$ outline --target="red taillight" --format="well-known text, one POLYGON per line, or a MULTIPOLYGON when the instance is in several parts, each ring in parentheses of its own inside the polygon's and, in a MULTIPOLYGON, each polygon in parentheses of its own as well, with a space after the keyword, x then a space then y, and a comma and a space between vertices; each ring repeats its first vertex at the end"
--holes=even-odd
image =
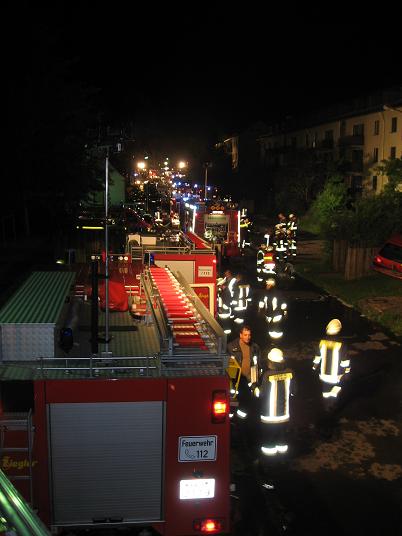
POLYGON ((212 423, 221 423, 225 422, 228 408, 227 393, 223 389, 219 391, 214 391, 212 395, 212 423))
POLYGON ((374 262, 379 264, 383 262, 382 261, 381 257, 377 256, 376 256, 374 260, 374 262))
POLYGON ((194 530, 199 531, 203 533, 211 534, 221 532, 223 529, 223 522, 217 519, 209 518, 207 519, 195 520, 193 526, 194 526, 194 530))

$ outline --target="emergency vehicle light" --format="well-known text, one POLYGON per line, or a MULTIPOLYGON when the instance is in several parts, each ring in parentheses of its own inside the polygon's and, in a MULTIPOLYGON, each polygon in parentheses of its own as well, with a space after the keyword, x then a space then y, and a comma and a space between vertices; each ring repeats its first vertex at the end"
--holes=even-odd
POLYGON ((218 391, 213 391, 212 396, 212 413, 211 417, 212 423, 221 423, 225 422, 228 408, 227 395, 226 390, 220 390, 218 391))
POLYGON ((205 519, 195 520, 193 524, 194 530, 199 531, 202 533, 207 533, 211 534, 221 532, 223 529, 223 524, 222 520, 217 519, 213 518, 209 518, 205 519))

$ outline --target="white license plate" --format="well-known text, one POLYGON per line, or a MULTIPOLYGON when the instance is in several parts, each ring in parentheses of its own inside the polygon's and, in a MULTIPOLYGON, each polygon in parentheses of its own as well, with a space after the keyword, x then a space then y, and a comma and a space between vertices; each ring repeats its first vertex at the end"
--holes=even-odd
POLYGON ((180 480, 180 499, 184 500, 189 499, 200 499, 213 498, 215 490, 215 479, 193 479, 189 480, 180 480))

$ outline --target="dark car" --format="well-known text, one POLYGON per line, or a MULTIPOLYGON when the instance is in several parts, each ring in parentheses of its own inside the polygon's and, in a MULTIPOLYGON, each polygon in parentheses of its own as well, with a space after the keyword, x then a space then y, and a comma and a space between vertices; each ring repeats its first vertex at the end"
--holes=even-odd
POLYGON ((373 269, 390 276, 402 279, 402 234, 396 234, 391 237, 379 251, 373 260, 373 269))

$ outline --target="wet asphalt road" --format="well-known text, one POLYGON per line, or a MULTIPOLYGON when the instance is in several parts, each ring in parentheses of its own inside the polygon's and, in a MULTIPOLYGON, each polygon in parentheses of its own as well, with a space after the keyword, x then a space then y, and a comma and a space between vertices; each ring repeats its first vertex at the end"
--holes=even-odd
MULTIPOLYGON (((402 529, 402 351, 401 344, 358 313, 297 276, 293 284, 282 290, 288 304, 288 318, 280 347, 283 351, 289 367, 293 370, 297 386, 296 395, 291 402, 291 417, 289 433, 289 452, 279 458, 261 460, 258 454, 258 439, 251 423, 248 429, 241 423, 234 421, 232 425, 232 472, 236 489, 233 493, 233 535, 273 535, 277 534, 318 535, 379 534, 386 529, 387 535, 400 534, 402 529), (320 380, 312 370, 312 361, 328 320, 339 317, 343 325, 343 335, 351 361, 350 376, 340 395, 339 403, 330 420, 323 425, 323 412, 320 380)), ((252 286, 254 299, 246 321, 251 326, 254 340, 266 355, 271 345, 266 332, 265 321, 257 312, 256 306, 260 292, 255 279, 255 258, 251 256, 238 259, 230 265, 234 273, 241 270, 252 286)))

